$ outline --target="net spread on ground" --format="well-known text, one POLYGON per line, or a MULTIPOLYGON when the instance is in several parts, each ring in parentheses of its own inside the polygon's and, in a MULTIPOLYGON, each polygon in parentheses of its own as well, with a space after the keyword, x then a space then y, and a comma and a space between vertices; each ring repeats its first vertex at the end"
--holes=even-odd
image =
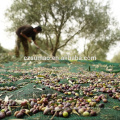
POLYGON ((120 64, 117 64, 98 61, 69 61, 65 60, 67 61, 47 62, 45 63, 33 61, 21 62, 11 62, 0 64, 0 119, 6 120, 19 118, 31 120, 31 119, 42 120, 65 120, 63 119, 72 120, 119 120, 120 118, 120 64))

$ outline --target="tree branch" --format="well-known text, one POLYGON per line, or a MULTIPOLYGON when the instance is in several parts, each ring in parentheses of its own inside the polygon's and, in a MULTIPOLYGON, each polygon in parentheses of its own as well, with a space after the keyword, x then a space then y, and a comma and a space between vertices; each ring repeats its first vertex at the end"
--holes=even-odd
POLYGON ((57 32, 57 27, 55 23, 57 20, 55 17, 55 16, 52 10, 52 6, 50 4, 50 11, 52 18, 56 21, 53 22, 55 27, 54 28, 56 35, 58 31, 57 32))
POLYGON ((53 45, 50 35, 48 34, 49 39, 50 41, 51 47, 53 50, 53 45))
POLYGON ((68 39, 67 38, 66 42, 62 45, 57 48, 59 49, 67 45, 68 42, 76 35, 85 28, 86 25, 83 26, 83 27, 74 34, 68 39))
POLYGON ((47 34, 45 34, 46 38, 46 43, 47 49, 49 46, 48 41, 48 37, 47 34))
POLYGON ((84 54, 85 56, 85 52, 86 42, 86 38, 85 36, 85 40, 84 49, 84 54))
POLYGON ((90 54, 90 56, 97 50, 101 48, 98 47, 97 48, 93 50, 90 54))

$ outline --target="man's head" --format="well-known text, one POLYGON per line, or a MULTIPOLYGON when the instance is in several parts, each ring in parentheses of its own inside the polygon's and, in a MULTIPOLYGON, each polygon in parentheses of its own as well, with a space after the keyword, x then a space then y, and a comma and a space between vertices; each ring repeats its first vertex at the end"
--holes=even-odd
POLYGON ((32 30, 36 33, 38 33, 42 32, 42 28, 39 26, 36 27, 32 30))

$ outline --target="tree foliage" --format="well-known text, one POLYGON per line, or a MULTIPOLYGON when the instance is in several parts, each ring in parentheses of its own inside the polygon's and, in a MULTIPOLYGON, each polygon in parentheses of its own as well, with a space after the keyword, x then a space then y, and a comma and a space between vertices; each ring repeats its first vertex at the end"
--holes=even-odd
POLYGON ((90 39, 90 41, 84 48, 84 52, 82 53, 83 55, 88 57, 89 56, 96 56, 97 59, 101 60, 105 60, 107 56, 106 53, 110 51, 109 50, 111 46, 116 44, 117 43, 115 42, 120 40, 120 31, 119 29, 115 29, 114 31, 110 29, 109 29, 105 31, 103 36, 103 34, 102 34, 98 37, 90 39))
POLYGON ((103 5, 99 2, 95 2, 95 0, 69 0, 69 3, 68 0, 14 0, 14 1, 10 8, 8 9, 7 10, 6 15, 11 22, 12 20, 12 24, 9 30, 10 31, 14 31, 20 26, 25 24, 36 25, 41 25, 43 29, 43 35, 41 35, 41 41, 48 51, 51 51, 52 55, 55 56, 58 50, 65 47, 70 41, 81 40, 79 39, 84 38, 92 40, 92 41, 99 37, 104 36, 104 32, 106 32, 111 22, 110 16, 109 13, 109 4, 103 5), (76 36, 79 38, 75 39, 75 37, 76 36))
POLYGON ((8 52, 8 50, 2 47, 0 43, 0 53, 4 53, 8 52))
POLYGON ((116 63, 120 63, 120 52, 119 50, 118 54, 114 55, 114 56, 111 61, 112 62, 116 63))

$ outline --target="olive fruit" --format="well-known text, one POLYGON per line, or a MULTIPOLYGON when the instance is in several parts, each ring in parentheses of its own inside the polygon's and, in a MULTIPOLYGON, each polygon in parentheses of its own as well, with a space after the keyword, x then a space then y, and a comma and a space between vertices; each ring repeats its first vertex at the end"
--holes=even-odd
POLYGON ((16 116, 18 118, 22 118, 24 114, 23 112, 18 112, 16 116))
POLYGON ((91 114, 87 111, 85 111, 85 113, 84 111, 82 115, 85 116, 89 116, 91 114))
POLYGON ((95 107, 96 106, 96 102, 91 102, 89 103, 91 107, 95 107))
POLYGON ((65 107, 65 111, 68 111, 66 112, 71 113, 72 111, 73 110, 69 107, 65 107))
POLYGON ((100 104, 99 105, 100 108, 104 108, 104 104, 102 103, 100 104))
POLYGON ((96 116, 98 114, 94 111, 91 111, 90 114, 92 116, 96 116))
POLYGON ((0 119, 6 118, 5 117, 5 113, 4 112, 0 112, 0 119))
POLYGON ((59 113, 60 118, 61 117, 63 117, 63 112, 61 110, 59 113))
POLYGON ((104 103, 107 103, 108 102, 107 99, 103 98, 105 99, 102 99, 104 103))
POLYGON ((69 115, 67 111, 63 111, 63 117, 68 117, 68 115, 69 115))
POLYGON ((20 111, 16 111, 14 114, 15 117, 19 112, 20 111))
POLYGON ((45 115, 46 115, 52 110, 50 108, 46 107, 43 113, 45 115))
POLYGON ((86 110, 83 108, 81 108, 77 111, 81 114, 86 110))
POLYGON ((31 106, 32 108, 35 104, 34 100, 33 102, 32 100, 30 104, 31 106))
POLYGON ((35 114, 40 111, 38 109, 34 109, 33 112, 33 114, 35 114))
POLYGON ((11 111, 7 111, 6 114, 6 116, 11 116, 11 111))
POLYGON ((26 106, 27 105, 27 101, 23 101, 21 104, 21 106, 26 106))

